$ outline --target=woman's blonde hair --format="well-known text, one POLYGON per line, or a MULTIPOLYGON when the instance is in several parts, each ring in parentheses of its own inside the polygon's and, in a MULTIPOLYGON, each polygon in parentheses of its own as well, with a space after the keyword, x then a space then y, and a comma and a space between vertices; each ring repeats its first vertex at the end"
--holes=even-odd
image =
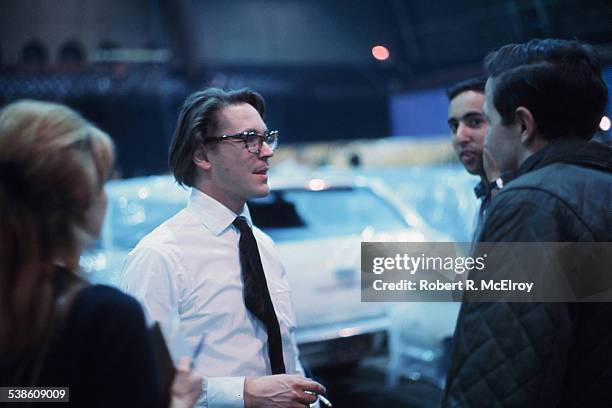
POLYGON ((110 137, 68 107, 54 103, 24 100, 10 104, 0 112, 0 351, 28 348, 46 331, 50 319, 54 295, 52 278, 57 268, 55 263, 60 262, 66 270, 76 273, 80 253, 84 245, 96 238, 87 229, 88 211, 101 191, 114 161, 114 148, 110 137))

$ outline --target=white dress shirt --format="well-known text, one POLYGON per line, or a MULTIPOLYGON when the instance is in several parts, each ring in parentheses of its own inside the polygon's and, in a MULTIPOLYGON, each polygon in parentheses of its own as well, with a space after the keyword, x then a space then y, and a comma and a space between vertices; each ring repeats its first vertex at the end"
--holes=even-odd
MULTIPOLYGON (((271 374, 267 345, 267 332, 265 326, 247 310, 244 304, 239 251, 239 231, 232 224, 237 215, 226 207, 194 187, 186 207, 142 239, 126 259, 120 279, 120 285, 141 302, 149 318, 161 322, 161 327, 169 327, 171 319, 178 319, 180 331, 193 351, 203 335, 204 339, 202 350, 195 362, 196 370, 205 377, 203 395, 198 405, 210 407, 243 407, 244 377, 257 377, 271 374)), ((269 291, 280 326, 285 367, 288 374, 304 374, 298 359, 297 345, 293 334, 295 323, 291 291, 285 271, 280 263, 273 240, 257 228, 253 227, 267 281, 269 291)), ((246 204, 241 215, 253 226, 246 204)))

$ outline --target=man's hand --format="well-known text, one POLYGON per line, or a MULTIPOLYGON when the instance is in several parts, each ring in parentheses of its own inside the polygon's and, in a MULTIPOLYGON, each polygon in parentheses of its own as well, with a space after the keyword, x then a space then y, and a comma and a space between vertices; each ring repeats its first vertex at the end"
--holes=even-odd
POLYGON ((253 378, 246 378, 244 388, 244 398, 245 408, 302 408, 307 407, 317 400, 317 394, 325 394, 326 390, 322 385, 316 382, 298 375, 290 375, 282 374, 253 378), (309 391, 315 394, 308 393, 304 391, 309 391))
POLYGON ((171 395, 170 408, 190 408, 194 406, 199 397, 202 392, 202 376, 191 370, 190 369, 190 360, 187 358, 182 358, 176 368, 176 374, 171 389, 171 395))

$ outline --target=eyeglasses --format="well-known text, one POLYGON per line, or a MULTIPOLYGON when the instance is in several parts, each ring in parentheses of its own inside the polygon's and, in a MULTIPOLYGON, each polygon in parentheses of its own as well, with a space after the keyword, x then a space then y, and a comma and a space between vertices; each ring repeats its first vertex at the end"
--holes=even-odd
POLYGON ((264 141, 273 152, 278 144, 278 131, 274 130, 270 131, 266 131, 263 135, 253 131, 246 131, 231 135, 224 135, 217 137, 206 138, 203 142, 206 143, 216 142, 228 139, 238 139, 244 142, 246 149, 252 154, 260 154, 264 141))

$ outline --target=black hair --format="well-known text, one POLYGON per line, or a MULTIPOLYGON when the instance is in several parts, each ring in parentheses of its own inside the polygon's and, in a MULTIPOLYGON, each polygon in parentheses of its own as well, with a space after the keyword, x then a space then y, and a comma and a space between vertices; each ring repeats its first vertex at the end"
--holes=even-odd
POLYGON ((479 77, 475 77, 460 81, 450 86, 446 90, 446 94, 450 102, 458 95, 464 92, 471 91, 479 92, 484 94, 485 90, 486 78, 479 77))
POLYGON ((493 103, 502 118, 502 124, 507 125, 514 123, 516 109, 520 106, 527 108, 534 117, 539 133, 546 139, 553 139, 569 135, 590 139, 597 129, 606 107, 608 98, 607 89, 602 77, 600 64, 592 46, 572 40, 548 39, 535 39, 523 44, 508 44, 489 54, 485 59, 485 69, 494 80, 493 103))

